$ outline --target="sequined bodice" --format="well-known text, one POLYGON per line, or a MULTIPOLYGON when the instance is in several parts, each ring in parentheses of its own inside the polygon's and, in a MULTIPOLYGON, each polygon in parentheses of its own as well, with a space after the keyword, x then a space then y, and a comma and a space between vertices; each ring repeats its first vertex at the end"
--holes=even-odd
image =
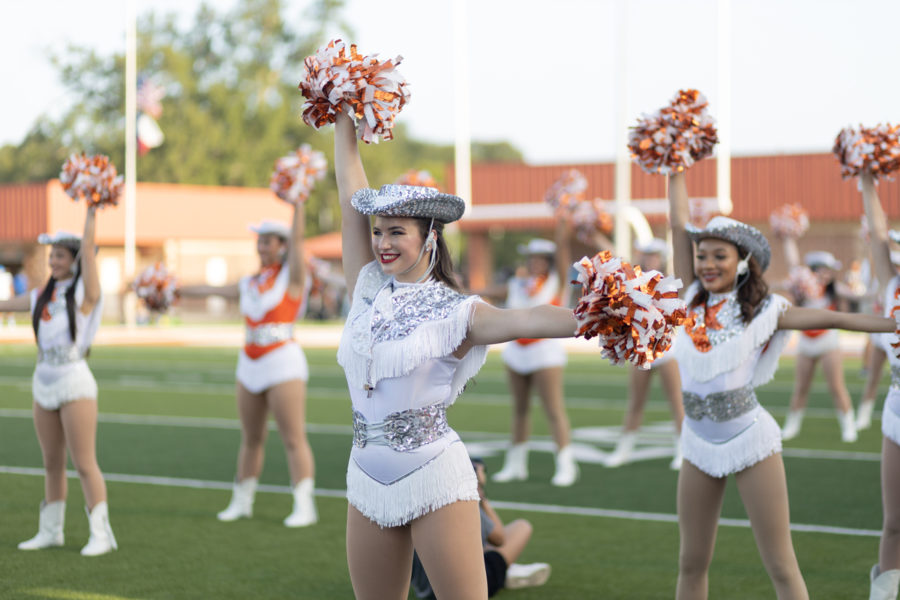
MULTIPOLYGON (((688 315, 691 320, 686 326, 686 330, 696 349, 702 352, 707 352, 724 343, 742 334, 746 327, 742 317, 740 305, 737 300, 736 291, 722 294, 709 294, 705 304, 690 307, 688 315)), ((758 312, 764 311, 770 300, 769 296, 758 306, 758 312)))

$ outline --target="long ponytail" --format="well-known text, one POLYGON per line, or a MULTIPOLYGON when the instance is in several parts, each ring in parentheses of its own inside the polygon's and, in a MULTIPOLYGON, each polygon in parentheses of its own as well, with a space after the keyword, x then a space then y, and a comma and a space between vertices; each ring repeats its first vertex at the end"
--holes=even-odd
MULTIPOLYGON (((70 335, 72 342, 75 342, 77 333, 76 322, 76 308, 75 295, 76 287, 81 275, 81 264, 78 258, 77 252, 70 248, 66 247, 72 253, 76 263, 76 270, 71 284, 66 291, 65 296, 67 317, 70 335)), ((36 302, 32 318, 32 323, 36 342, 37 340, 41 319, 44 309, 51 299, 57 283, 56 279, 51 276, 36 302)))

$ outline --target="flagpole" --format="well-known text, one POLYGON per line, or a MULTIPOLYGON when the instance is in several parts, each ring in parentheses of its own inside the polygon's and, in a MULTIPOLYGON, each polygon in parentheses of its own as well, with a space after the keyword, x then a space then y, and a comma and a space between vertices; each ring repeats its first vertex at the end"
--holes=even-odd
MULTIPOLYGON (((126 283, 134 280, 136 269, 136 86, 137 82, 136 53, 136 0, 126 0, 126 62, 125 85, 125 176, 124 227, 124 274, 126 283)), ((130 327, 136 324, 136 299, 132 291, 127 291, 123 298, 123 309, 125 324, 130 327)))

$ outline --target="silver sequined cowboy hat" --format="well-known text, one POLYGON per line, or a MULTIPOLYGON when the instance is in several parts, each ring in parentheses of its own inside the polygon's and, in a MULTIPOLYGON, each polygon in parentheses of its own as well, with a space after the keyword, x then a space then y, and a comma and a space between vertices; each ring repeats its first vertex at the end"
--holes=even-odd
POLYGON ((746 252, 750 253, 757 261, 762 271, 766 270, 770 263, 771 257, 771 249, 768 241, 758 229, 736 220, 722 216, 716 216, 708 222, 706 226, 701 229, 689 224, 686 227, 687 233, 694 242, 709 238, 721 239, 730 242, 746 252))
POLYGON ((826 267, 830 269, 838 271, 842 268, 842 263, 834 257, 834 255, 826 251, 813 251, 807 253, 804 257, 804 264, 811 269, 814 269, 820 267, 826 267))
POLYGON ((38 243, 44 245, 58 245, 70 248, 77 252, 80 248, 81 242, 81 236, 70 232, 61 230, 53 234, 45 233, 40 234, 37 239, 38 243))
POLYGON ((652 238, 644 242, 639 242, 635 243, 635 249, 643 254, 660 254, 664 256, 668 254, 668 244, 665 240, 658 238, 652 238))
POLYGON ((291 228, 287 223, 271 220, 265 220, 258 224, 248 226, 249 230, 260 235, 275 235, 286 240, 291 237, 291 228))
POLYGON ((361 214, 390 217, 404 217, 433 219, 441 223, 449 223, 457 220, 462 216, 465 209, 465 203, 459 196, 443 193, 432 187, 385 184, 378 190, 367 188, 360 189, 353 194, 351 201, 353 207, 361 214))
POLYGON ((554 255, 557 249, 556 244, 552 241, 536 238, 531 240, 526 244, 521 244, 517 246, 518 253, 525 256, 550 256, 554 255))

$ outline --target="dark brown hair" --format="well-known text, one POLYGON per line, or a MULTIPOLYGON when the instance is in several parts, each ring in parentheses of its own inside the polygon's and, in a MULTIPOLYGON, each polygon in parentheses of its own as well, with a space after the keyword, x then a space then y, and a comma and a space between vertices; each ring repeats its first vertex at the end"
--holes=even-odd
MULTIPOLYGON (((436 233, 437 253, 435 264, 431 275, 437 280, 455 291, 461 292, 462 290, 454 275, 454 270, 451 256, 443 234, 444 224, 436 221, 432 224, 431 218, 414 218, 417 224, 423 240, 427 240, 430 225, 436 233)), ((422 260, 431 259, 426 253, 422 260)))
MULTIPOLYGON (((78 254, 76 250, 68 246, 61 246, 71 253, 76 264, 76 270, 72 283, 65 292, 66 310, 71 340, 75 343, 76 335, 75 302, 75 294, 76 286, 81 275, 81 264, 78 258, 78 254)), ((51 298, 55 288, 56 280, 51 276, 46 285, 37 299, 35 304, 32 323, 36 341, 37 341, 42 312, 51 298)))
MULTIPOLYGON (((768 286, 762 276, 762 271, 755 257, 751 256, 749 260, 749 272, 745 275, 736 275, 737 279, 744 278, 743 282, 739 282, 739 286, 737 294, 737 300, 740 306, 743 321, 746 325, 753 319, 761 302, 768 296, 768 286)), ((710 293, 701 285, 699 291, 689 305, 693 307, 706 304, 710 293)), ((739 259, 744 259, 748 253, 738 248, 739 259)))

